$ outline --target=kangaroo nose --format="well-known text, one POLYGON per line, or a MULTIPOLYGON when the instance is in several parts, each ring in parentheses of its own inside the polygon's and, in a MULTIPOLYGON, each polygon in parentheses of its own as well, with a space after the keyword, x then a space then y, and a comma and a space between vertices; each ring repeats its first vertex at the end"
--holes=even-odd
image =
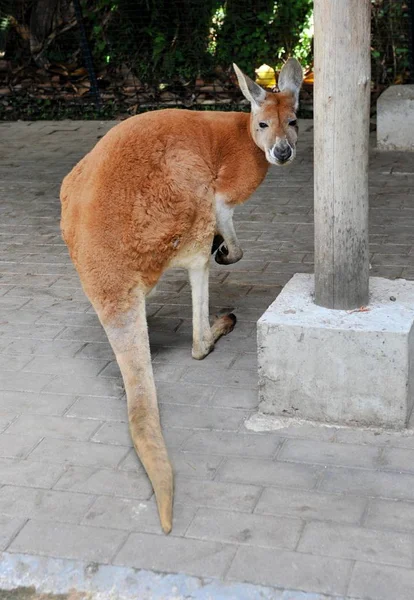
POLYGON ((289 144, 286 144, 286 145, 274 147, 273 152, 274 155, 277 160, 281 162, 285 162, 290 158, 292 154, 292 150, 289 144))

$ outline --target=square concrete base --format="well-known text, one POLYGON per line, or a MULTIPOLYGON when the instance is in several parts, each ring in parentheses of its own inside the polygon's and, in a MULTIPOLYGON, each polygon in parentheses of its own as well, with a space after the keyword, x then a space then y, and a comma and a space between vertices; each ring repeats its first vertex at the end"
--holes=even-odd
POLYGON ((395 85, 388 88, 382 93, 377 102, 377 143, 379 148, 387 150, 395 150, 414 151, 414 85, 395 85))
POLYGON ((333 310, 317 306, 314 302, 314 275, 297 274, 290 280, 276 300, 258 321, 259 410, 264 413, 285 417, 293 417, 329 423, 396 428, 406 428, 413 406, 414 393, 414 282, 400 279, 393 281, 381 278, 370 278, 370 303, 366 311, 353 311, 333 310))

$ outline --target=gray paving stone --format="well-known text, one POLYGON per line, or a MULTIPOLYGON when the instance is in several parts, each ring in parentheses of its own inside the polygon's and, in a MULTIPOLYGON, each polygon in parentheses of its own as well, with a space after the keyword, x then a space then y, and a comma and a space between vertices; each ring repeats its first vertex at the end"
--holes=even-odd
POLYGON ((13 340, 7 339, 8 343, 5 350, 6 354, 13 354, 45 356, 64 357, 73 357, 82 348, 82 344, 78 342, 67 342, 55 340, 51 341, 28 340, 24 339, 13 340))
POLYGON ((42 312, 41 316, 38 318, 37 323, 54 324, 60 324, 63 322, 65 326, 73 325, 85 327, 92 326, 96 327, 100 325, 96 314, 81 312, 66 312, 63 318, 62 313, 50 312, 42 312))
POLYGON ((365 562, 357 562, 353 571, 348 593, 353 598, 362 598, 365 600, 390 600, 391 598, 401 600, 412 600, 413 596, 414 582, 414 570, 404 568, 370 564, 365 562))
POLYGON ((266 488, 259 500, 254 512, 259 514, 278 515, 284 515, 308 520, 331 521, 343 523, 358 524, 361 520, 368 502, 366 498, 351 496, 324 494, 318 492, 276 488, 266 488))
MULTIPOLYGON (((9 309, 13 310, 18 309, 27 304, 28 300, 27 298, 16 299, 15 297, 9 297, 7 295, 5 296, 0 297, 0 306, 2 311, 9 310, 9 309)), ((2 268, 0 264, 0 273, 2 270, 2 268)))
POLYGON ((251 512, 256 504, 262 489, 256 485, 229 483, 214 481, 201 481, 193 479, 188 479, 180 477, 176 477, 175 494, 176 501, 180 503, 215 508, 227 508, 231 506, 233 510, 240 511, 251 512))
MULTIPOLYGON (((109 444, 121 445, 123 446, 132 447, 132 443, 127 422, 121 423, 113 421, 103 423, 103 426, 99 428, 93 436, 91 441, 109 444)), ((92 422, 97 425, 96 421, 92 422)))
POLYGON ((30 300, 26 307, 33 309, 41 309, 46 310, 51 313, 61 314, 63 315, 72 312, 85 312, 91 307, 90 303, 86 300, 77 300, 69 298, 58 298, 38 297, 36 294, 36 297, 30 300))
POLYGON ((0 458, 26 458, 31 451, 39 442, 42 436, 36 432, 26 432, 26 436, 21 434, 17 435, 10 434, 7 432, 0 435, 0 458))
POLYGON ((5 315, 4 322, 5 320, 8 324, 23 325, 28 325, 37 324, 36 322, 41 314, 40 311, 26 309, 24 310, 19 310, 13 311, 9 310, 5 315))
POLYGON ((32 324, 18 323, 0 323, 0 336, 17 338, 21 338, 37 340, 53 340, 63 328, 63 326, 37 325, 36 323, 32 324))
MULTIPOLYGON (((236 370, 241 369, 246 369, 253 370, 257 372, 257 353, 244 353, 237 357, 232 365, 236 370)), ((263 311, 260 309, 250 309, 255 311, 255 316, 254 321, 256 322, 261 316, 263 311)))
MULTIPOLYGON (((124 390, 120 381, 108 378, 99 378, 79 376, 75 378, 69 375, 49 377, 44 375, 49 378, 49 383, 43 385, 43 391, 50 393, 64 393, 82 395, 112 397, 118 398, 124 394, 124 390)), ((26 374, 28 376, 33 374, 26 374)), ((38 374, 36 377, 40 377, 38 374)), ((1 386, 1 378, 0 383, 1 386)))
POLYGON ((84 494, 77 494, 69 492, 37 489, 6 485, 0 488, 0 514, 18 517, 33 518, 38 520, 55 521, 71 523, 76 523, 80 521, 91 505, 95 497, 84 494))
POLYGON ((64 331, 60 333, 57 339, 66 340, 88 342, 107 342, 107 337, 105 332, 101 326, 92 327, 91 326, 87 327, 66 327, 64 331))
POLYGON ((162 382, 158 381, 157 386, 157 394, 159 403, 168 404, 168 403, 175 404, 211 405, 210 404, 209 400, 214 392, 209 386, 201 386, 178 382, 162 382))
POLYGON ((258 393, 256 389, 250 389, 218 388, 213 392, 213 396, 207 400, 205 404, 209 406, 225 407, 229 408, 248 409, 255 408, 258 404, 258 393))
POLYGON ((15 535, 21 528, 25 522, 25 519, 21 518, 15 518, 5 515, 0 514, 0 551, 4 551, 15 535))
POLYGON ((353 494, 363 496, 381 496, 387 498, 414 500, 414 475, 402 473, 385 472, 343 468, 344 469, 326 470, 320 486, 321 491, 337 493, 353 494))
POLYGON ((142 466, 134 472, 130 471, 125 471, 74 466, 67 469, 54 487, 54 489, 70 491, 89 494, 133 498, 145 500, 149 499, 153 493, 152 488, 142 466))
POLYGON ((174 472, 178 476, 208 480, 213 479, 219 466, 223 460, 223 456, 215 456, 178 451, 169 452, 174 472))
POLYGON ((295 549, 302 530, 302 522, 298 519, 272 517, 213 509, 209 508, 200 508, 186 533, 186 537, 229 543, 245 544, 259 547, 295 549))
POLYGON ((8 412, 0 412, 0 433, 1 433, 16 419, 17 415, 16 413, 8 412))
MULTIPOLYGON (((72 398, 77 398, 76 402, 72 401, 72 405, 70 409, 67 413, 67 417, 75 417, 93 419, 107 421, 127 421, 127 406, 125 398, 102 397, 97 397, 79 396, 73 395, 72 398)), ((124 426, 120 426, 120 430, 124 431, 124 426)))
POLYGON ((11 372, 4 372, 0 372, 0 393, 11 391, 34 392, 40 392, 49 384, 53 381, 53 376, 40 374, 26 373, 20 372, 18 376, 11 372))
MULTIPOLYGON (((153 498, 148 501, 138 500, 129 498, 109 497, 98 497, 82 521, 83 524, 87 525, 125 530, 129 532, 134 531, 139 532, 160 534, 161 530, 158 512, 156 504, 153 498)), ((173 530, 171 535, 176 536, 183 536, 192 520, 197 509, 191 506, 175 503, 173 515, 173 530)))
POLYGON ((71 395, 45 394, 41 393, 16 392, 1 392, 1 410, 14 411, 21 413, 26 413, 50 415, 62 415, 74 402, 77 396, 71 395))
POLYGON ((81 357, 97 359, 101 359, 114 360, 115 358, 114 354, 109 342, 89 342, 85 344, 81 342, 79 346, 80 349, 76 356, 81 357))
POLYGON ((44 438, 31 454, 31 460, 39 460, 52 463, 62 463, 68 465, 107 467, 115 467, 126 455, 128 451, 127 447, 87 442, 48 438, 44 438))
POLYGON ((0 459, 0 484, 5 484, 28 487, 43 488, 50 489, 62 474, 64 469, 62 465, 42 463, 42 462, 19 461, 15 460, 0 459))
POLYGON ((376 529, 387 529, 395 531, 409 531, 414 532, 414 503, 393 500, 375 499, 371 499, 369 505, 364 522, 364 526, 376 529))
POLYGON ((59 374, 63 373, 77 377, 80 376, 93 377, 103 370, 108 361, 103 360, 87 360, 79 358, 59 357, 34 357, 23 369, 24 372, 42 373, 49 374, 59 374))
POLYGON ((154 379, 157 386, 160 382, 174 382, 179 381, 183 374, 186 370, 185 367, 179 367, 175 364, 170 365, 162 363, 154 363, 153 367, 154 379))
POLYGON ((8 548, 9 552, 15 552, 51 556, 59 558, 66 558, 109 563, 114 553, 114 549, 122 543, 126 536, 125 532, 114 530, 70 524, 56 523, 30 520, 23 528, 8 548))
POLYGON ((410 429, 402 432, 384 431, 363 429, 345 428, 341 428, 337 430, 335 440, 341 443, 362 444, 368 444, 374 446, 393 446, 414 448, 414 430, 410 429))
MULTIPOLYGON (((272 169, 259 192, 235 213, 236 228, 246 255, 241 262, 227 268, 213 264, 210 285, 211 316, 234 310, 239 320, 234 332, 221 340, 205 362, 191 359, 191 294, 185 270, 169 271, 148 306, 151 343, 165 438, 176 473, 176 507, 173 534, 179 543, 187 528, 200 528, 199 536, 236 539, 233 543, 187 539, 182 549, 160 534, 141 537, 140 555, 155 556, 157 568, 194 569, 203 577, 210 572, 224 576, 236 548, 243 544, 293 544, 289 524, 298 521, 340 527, 331 555, 358 541, 352 560, 318 556, 293 550, 243 546, 233 566, 242 579, 300 590, 311 590, 317 600, 324 592, 343 599, 354 559, 369 550, 379 551, 381 561, 401 550, 395 540, 412 535, 414 435, 298 424, 281 426, 274 434, 258 434, 244 428, 244 419, 257 406, 256 341, 255 321, 279 293, 283 284, 295 271, 313 270, 312 130, 304 134, 301 122, 301 143, 296 161, 288 171, 272 169), (217 548, 230 548, 229 561, 215 559, 217 548), (342 534, 348 523, 356 533, 354 537, 342 534), (276 454, 280 438, 287 438, 280 456, 276 454), (236 538, 251 535, 251 539, 240 543, 236 538), (374 532, 377 538, 357 538, 374 532)), ((89 561, 90 540, 75 545, 76 536, 87 539, 89 530, 111 532, 103 543, 108 550, 113 528, 124 536, 129 532, 160 533, 154 496, 141 464, 130 444, 124 390, 112 351, 94 311, 83 293, 59 231, 59 180, 112 123, 41 123, 11 123, 13 163, 4 152, 0 158, 1 190, 0 257, 0 381, 0 431, 19 447, 26 430, 50 438, 73 436, 66 447, 50 448, 38 463, 32 459, 0 459, 0 490, 6 510, 45 522, 82 519, 83 502, 98 496, 83 525, 88 527, 68 538, 68 552, 84 552, 89 561), (95 453, 95 447, 106 448, 112 468, 104 468, 107 458, 95 453), (93 466, 69 466, 71 461, 92 461, 93 466), (124 452, 117 463, 113 458, 118 451, 124 452), (83 441, 95 433, 94 442, 83 441)), ((374 275, 414 278, 414 211, 412 207, 413 177, 391 175, 395 172, 413 171, 412 158, 401 153, 372 153, 370 166, 370 246, 374 275)), ((349 595, 372 600, 412 599, 412 568, 380 566, 379 572, 365 557, 356 563, 349 595)), ((47 536, 48 552, 60 551, 52 535, 47 536)), ((299 592, 277 592, 277 596, 297 600, 299 592)), ((111 542, 114 555, 119 546, 116 538, 111 542)), ((7 526, 0 520, 0 536, 7 526)), ((44 543, 39 532, 35 544, 44 543)))
POLYGON ((74 440, 87 441, 100 425, 99 421, 66 417, 39 415, 21 415, 9 428, 7 433, 18 435, 26 435, 31 432, 35 432, 39 437, 51 437, 69 439, 74 440))
POLYGON ((188 429, 170 429, 163 426, 163 435, 168 449, 181 449, 183 445, 186 441, 192 434, 192 430, 188 429))
POLYGON ((412 566, 413 558, 413 539, 412 535, 399 532, 378 531, 371 529, 335 523, 315 523, 307 523, 298 546, 298 551, 327 556, 332 556, 377 563, 408 567, 412 566))
POLYGON ((183 445, 183 450, 187 451, 228 456, 245 456, 259 458, 272 458, 275 454, 281 443, 281 439, 273 434, 263 435, 222 431, 199 431, 194 433, 188 441, 183 445))
POLYGON ((131 534, 126 543, 114 560, 114 564, 168 572, 184 572, 188 574, 206 577, 222 577, 228 568, 237 548, 233 546, 210 542, 172 537, 167 537, 148 534, 131 534))
POLYGON ((2 354, 4 355, 0 355, 0 371, 9 371, 16 372, 21 370, 29 361, 31 357, 18 356, 8 355, 2 354))
MULTIPOLYGON (((196 367, 200 370, 206 369, 208 370, 215 366, 221 369, 225 369, 229 367, 236 357, 236 353, 226 353, 226 355, 215 351, 211 353, 201 361, 195 361, 191 355, 191 347, 184 348, 168 347, 159 347, 157 350, 157 354, 154 359, 154 366, 160 363, 170 365, 176 364, 182 367, 196 367)), ((219 349, 220 344, 218 344, 216 349, 219 349)))
POLYGON ((184 374, 182 380, 194 383, 203 384, 209 384, 213 381, 220 385, 230 387, 243 388, 247 387, 252 388, 257 385, 257 373, 253 371, 230 369, 219 369, 215 368, 207 369, 199 369, 195 366, 187 369, 184 374))
POLYGON ((414 473, 414 450, 395 448, 386 448, 382 456, 382 463, 384 468, 389 469, 400 471, 405 471, 409 472, 414 473))
POLYGON ((203 407, 165 404, 160 406, 161 421, 164 426, 171 427, 198 429, 214 429, 221 430, 236 431, 244 420, 249 415, 245 411, 229 409, 201 408, 203 407))
POLYGON ((271 460, 263 460, 243 458, 228 458, 219 469, 216 479, 222 481, 226 481, 240 483, 249 483, 266 486, 277 486, 310 489, 314 488, 319 478, 320 468, 313 465, 306 465, 282 463, 275 462, 271 460))
POLYGON ((278 460, 287 461, 300 462, 330 465, 372 468, 378 465, 379 451, 377 448, 354 446, 349 444, 345 445, 332 443, 304 440, 287 440, 278 456, 278 460))
POLYGON ((321 557, 283 550, 272 550, 261 548, 254 548, 245 546, 239 548, 227 576, 228 580, 255 582, 259 581, 263 584, 308 592, 334 594, 345 594, 348 579, 351 567, 350 561, 332 558, 321 557))

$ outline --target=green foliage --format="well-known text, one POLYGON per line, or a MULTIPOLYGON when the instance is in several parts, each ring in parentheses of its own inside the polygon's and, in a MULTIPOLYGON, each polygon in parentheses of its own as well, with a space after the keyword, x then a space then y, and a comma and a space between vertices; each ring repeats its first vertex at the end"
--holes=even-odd
MULTIPOLYGON (((272 66, 280 65, 282 61, 301 47, 300 41, 305 39, 304 29, 309 29, 309 20, 311 16, 313 4, 312 0, 255 0, 227 0, 224 5, 225 15, 224 23, 217 37, 217 61, 225 67, 236 61, 242 68, 250 72, 264 62, 272 66)), ((310 43, 306 41, 306 45, 302 48, 302 58, 307 62, 310 51, 310 43)))
POLYGON ((0 121, 13 121, 18 119, 25 120, 52 120, 69 119, 90 120, 113 119, 123 112, 120 106, 115 102, 107 102, 101 109, 97 109, 94 103, 88 102, 74 102, 70 103, 63 100, 36 98, 28 94, 22 94, 9 97, 7 104, 0 103, 0 121))
POLYGON ((83 0, 84 13, 89 22, 90 37, 94 45, 94 56, 98 62, 109 64, 124 63, 131 67, 140 80, 149 83, 176 80, 192 81, 198 74, 209 74, 217 65, 227 70, 235 60, 243 68, 250 71, 264 62, 275 65, 296 51, 307 63, 310 53, 310 42, 312 35, 309 25, 313 4, 311 0, 175 0, 99 0, 83 0))
POLYGON ((197 1, 193 0, 172 1, 168 0, 100 0, 96 2, 84 0, 85 13, 92 23, 91 35, 94 45, 94 55, 98 61, 115 64, 127 64, 142 81, 149 82, 178 79, 192 80, 201 71, 208 70, 211 64, 211 56, 208 52, 210 29, 216 0, 197 1))
POLYGON ((409 16, 407 0, 371 0, 372 4, 372 79, 376 87, 403 81, 407 79, 409 66, 408 33, 408 22, 409 16))
MULTIPOLYGON (((313 15, 313 0, 81 0, 85 26, 93 56, 93 60, 104 96, 104 109, 98 112, 92 103, 85 103, 88 89, 79 84, 87 79, 80 43, 79 29, 73 19, 73 12, 70 0, 59 3, 64 18, 56 20, 56 30, 51 32, 44 52, 49 64, 40 74, 40 82, 28 94, 27 81, 38 67, 32 59, 30 45, 31 15, 35 0, 0 0, 0 59, 5 48, 8 67, 0 73, 0 86, 9 88, 14 93, 0 100, 0 119, 19 118, 110 118, 118 114, 134 114, 138 104, 156 107, 158 102, 178 98, 186 104, 191 104, 197 78, 206 91, 202 93, 208 102, 214 101, 217 88, 219 98, 231 99, 231 64, 235 62, 250 75, 264 62, 278 69, 289 55, 296 56, 304 66, 312 67, 313 15), (48 99, 41 89, 44 81, 58 97, 71 96, 67 102, 48 99), (59 73, 61 87, 46 83, 49 76, 55 79, 59 73), (134 87, 140 87, 141 96, 134 98, 134 87), (42 98, 35 97, 39 89, 42 98)), ((409 73, 408 28, 408 7, 411 0, 370 0, 372 4, 372 75, 374 91, 379 92, 390 83, 407 81, 409 73)), ((236 107, 230 102, 207 108, 224 110, 236 107)))

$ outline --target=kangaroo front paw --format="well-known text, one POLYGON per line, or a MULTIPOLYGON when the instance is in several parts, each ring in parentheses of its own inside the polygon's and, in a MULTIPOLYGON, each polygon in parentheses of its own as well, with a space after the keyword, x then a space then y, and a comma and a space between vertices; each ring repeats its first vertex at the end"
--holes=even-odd
POLYGON ((215 261, 219 264, 225 264, 223 265, 233 264, 239 261, 243 256, 243 251, 241 247, 237 246, 233 247, 229 250, 226 244, 224 242, 218 249, 215 255, 215 261))
POLYGON ((212 331, 214 340, 217 341, 221 337, 228 334, 233 330, 236 324, 237 320, 236 316, 232 313, 231 313, 218 318, 217 318, 212 327, 212 331))

